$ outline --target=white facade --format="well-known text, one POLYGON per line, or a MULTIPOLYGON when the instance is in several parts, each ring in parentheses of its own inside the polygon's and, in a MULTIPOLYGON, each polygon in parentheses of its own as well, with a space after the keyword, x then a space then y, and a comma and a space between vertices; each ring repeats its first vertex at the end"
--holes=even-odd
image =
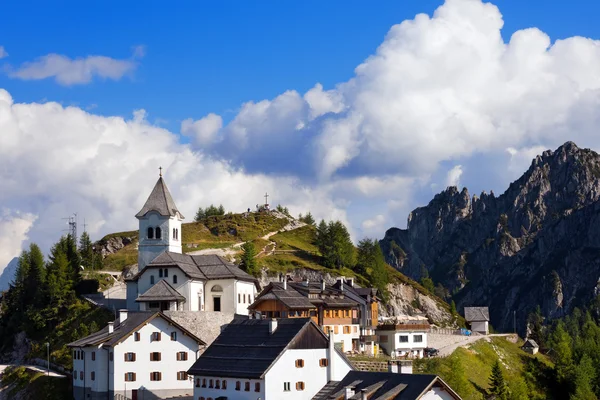
POLYGON ((327 334, 332 333, 334 342, 337 343, 342 343, 342 352, 349 352, 353 350, 353 340, 357 342, 357 350, 359 350, 358 342, 360 337, 360 326, 357 324, 353 324, 349 325, 323 325, 323 331, 327 334))
POLYGON ((474 321, 470 323, 471 330, 475 332, 477 332, 488 335, 489 333, 488 321, 474 321))
POLYGON ((199 346, 197 342, 178 328, 162 318, 156 317, 114 347, 97 347, 73 348, 73 375, 74 395, 77 400, 85 398, 82 387, 85 387, 91 398, 106 398, 106 391, 131 398, 133 390, 144 391, 146 398, 159 397, 170 395, 191 395, 193 391, 193 382, 186 372, 197 359, 199 346), (151 361, 151 353, 160 353, 160 361, 151 361), (152 380, 150 375, 154 372, 160 373, 160 380, 152 380), (153 332, 160 332, 160 341, 152 340, 153 332), (134 353, 135 361, 125 361, 128 353, 134 353), (129 378, 135 377, 135 380, 126 381, 126 373, 132 373, 129 378), (175 332, 176 340, 172 340, 171 332, 175 332), (186 353, 185 357, 180 356, 178 361, 178 353, 186 353))
POLYGON ((138 270, 140 271, 159 255, 165 251, 170 251, 178 253, 182 253, 181 237, 182 232, 181 228, 182 220, 178 215, 169 217, 160 215, 157 211, 151 211, 141 217, 138 217, 139 221, 138 265, 138 270), (155 232, 150 239, 148 233, 148 228, 152 228, 155 232), (156 239, 156 227, 160 228, 160 238, 156 239))
POLYGON ((453 400, 456 398, 455 397, 451 395, 451 394, 440 387, 435 387, 431 389, 420 398, 420 400, 453 400))
POLYGON ((396 356, 409 356, 422 358, 424 350, 427 346, 427 330, 416 330, 412 331, 408 330, 378 330, 377 333, 379 337, 379 345, 387 354, 392 355, 392 353, 396 356))
POLYGON ((341 380, 352 368, 337 352, 329 349, 303 349, 301 350, 286 350, 274 364, 268 370, 262 379, 219 378, 202 376, 195 376, 194 399, 215 399, 221 396, 238 400, 279 400, 283 399, 290 400, 299 400, 310 399, 317 393, 331 380, 341 380), (303 360, 303 367, 297 367, 296 360, 303 360), (217 379, 219 381, 220 389, 215 388, 217 379), (328 360, 324 366, 321 362, 322 358, 328 360), (223 389, 223 381, 226 381, 226 389, 223 389), (257 382, 259 391, 255 391, 257 382), (209 387, 212 379, 213 388, 209 387), (206 381, 206 387, 203 386, 206 381))

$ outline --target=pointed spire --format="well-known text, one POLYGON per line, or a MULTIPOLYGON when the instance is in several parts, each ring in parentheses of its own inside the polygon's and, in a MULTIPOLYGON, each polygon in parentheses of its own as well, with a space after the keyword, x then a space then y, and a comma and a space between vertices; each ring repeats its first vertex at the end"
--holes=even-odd
POLYGON ((173 199, 162 177, 162 166, 160 169, 160 177, 143 207, 136 215, 137 218, 141 218, 149 212, 154 211, 158 212, 160 215, 169 217, 178 215, 182 219, 184 218, 177 208, 173 199))

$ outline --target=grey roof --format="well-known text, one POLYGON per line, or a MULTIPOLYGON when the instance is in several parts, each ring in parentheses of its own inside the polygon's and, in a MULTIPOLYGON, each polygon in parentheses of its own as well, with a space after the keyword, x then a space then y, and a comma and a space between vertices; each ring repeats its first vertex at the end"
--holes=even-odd
POLYGON ((144 269, 128 280, 137 280, 146 269, 150 268, 172 266, 177 266, 188 276, 192 278, 203 280, 229 279, 233 278, 254 283, 258 286, 258 281, 254 277, 217 255, 189 255, 165 251, 158 256, 149 264, 144 269))
POLYGON ((265 300, 277 300, 284 304, 287 307, 291 309, 314 309, 315 305, 310 302, 308 298, 304 296, 293 288, 288 284, 286 289, 283 288, 283 283, 274 282, 269 284, 256 298, 255 302, 248 307, 251 309, 256 305, 265 300))
POLYGON ((343 379, 334 386, 329 384, 329 390, 323 389, 312 399, 335 399, 344 398, 345 388, 352 387, 355 393, 350 399, 361 399, 361 390, 365 390, 369 400, 414 400, 419 399, 434 386, 441 386, 455 399, 460 400, 460 397, 444 382, 437 375, 413 374, 406 374, 383 372, 350 371, 343 379))
POLYGON ((130 335, 155 318, 162 318, 177 327, 183 331, 200 344, 205 344, 203 341, 191 332, 165 315, 161 312, 133 312, 129 311, 126 319, 122 322, 118 318, 114 323, 114 328, 112 333, 108 333, 108 325, 99 331, 68 344, 67 347, 76 347, 97 346, 101 345, 111 347, 115 346, 124 340, 130 335))
POLYGON ((310 319, 303 318, 277 319, 277 327, 273 333, 269 332, 270 320, 251 319, 241 320, 233 320, 205 351, 187 372, 192 375, 228 377, 239 378, 260 378, 304 329, 315 328, 313 332, 323 338, 326 348, 327 338, 322 332, 310 319))
POLYGON ((165 301, 185 301, 185 297, 178 292, 165 280, 161 279, 160 281, 151 287, 143 294, 139 296, 135 302, 165 301))
POLYGON ((464 310, 465 316, 465 320, 469 322, 473 322, 488 321, 490 320, 488 307, 465 307, 464 310))
POLYGON ((182 219, 184 218, 177 208, 173 199, 161 175, 146 202, 140 211, 136 215, 137 218, 141 218, 149 212, 152 211, 156 211, 161 215, 170 217, 178 215, 182 219))
POLYGON ((308 297, 308 294, 318 294, 319 298, 313 298, 309 299, 311 303, 315 305, 320 304, 324 305, 326 307, 336 308, 337 307, 357 307, 358 305, 357 301, 351 299, 345 296, 345 294, 340 290, 328 285, 325 286, 325 290, 322 289, 322 283, 318 282, 314 282, 307 285, 304 283, 288 283, 288 287, 291 287, 303 295, 308 297))
POLYGON ((532 339, 527 339, 523 345, 522 347, 528 347, 535 348, 539 348, 539 345, 532 339))

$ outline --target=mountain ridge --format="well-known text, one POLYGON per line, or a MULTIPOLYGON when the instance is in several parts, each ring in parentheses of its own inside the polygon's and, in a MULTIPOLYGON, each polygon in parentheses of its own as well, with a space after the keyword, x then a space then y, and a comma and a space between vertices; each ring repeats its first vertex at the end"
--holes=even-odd
POLYGON ((540 305, 545 316, 551 318, 560 317, 575 306, 593 298, 600 275, 600 264, 593 259, 600 254, 600 229, 597 223, 600 219, 600 155, 588 149, 581 149, 572 142, 567 142, 554 151, 548 150, 534 158, 528 170, 499 196, 485 193, 471 197, 467 189, 448 188, 435 196, 426 206, 417 208, 410 213, 406 229, 390 228, 380 242, 388 263, 416 281, 428 275, 453 293, 459 309, 471 305, 489 305, 493 325, 503 330, 513 329, 513 310, 517 318, 520 332, 524 332, 527 314, 540 305))

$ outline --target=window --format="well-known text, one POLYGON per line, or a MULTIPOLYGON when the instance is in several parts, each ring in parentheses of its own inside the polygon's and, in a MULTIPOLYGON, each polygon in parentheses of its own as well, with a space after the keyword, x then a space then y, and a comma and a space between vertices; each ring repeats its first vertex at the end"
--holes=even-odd
POLYGON ((215 387, 216 389, 220 389, 220 380, 216 380, 215 383, 215 387))
POLYGON ((243 302, 245 305, 246 301, 246 294, 243 294, 243 302))
POLYGON ((358 332, 358 327, 356 326, 353 327, 353 332, 356 333, 358 332))
POLYGON ((177 332, 175 331, 173 332, 172 332, 170 336, 171 336, 171 341, 176 341, 177 339, 177 332))
POLYGON ((83 371, 80 371, 80 380, 84 380, 84 375, 83 371))
POLYGON ((179 237, 179 231, 177 227, 176 229, 176 238, 178 241, 179 237))
POLYGON ((188 359, 188 353, 186 352, 178 352, 176 356, 178 362, 179 361, 187 361, 188 359))
POLYGON ((152 341, 161 341, 161 333, 159 332, 153 332, 152 335, 152 341))
POLYGON ((205 388, 206 388, 207 385, 206 378, 203 378, 202 383, 202 387, 205 388))
POLYGON ((178 282, 178 280, 177 275, 173 275, 173 284, 177 284, 178 282))
POLYGON ((156 227, 155 230, 155 238, 157 239, 161 239, 161 229, 160 227, 156 227))
POLYGON ((331 329, 329 326, 324 326, 324 330, 325 334, 329 335, 328 334, 330 333, 331 329))
POLYGON ((177 380, 187 380, 188 378, 188 376, 186 372, 184 371, 181 371, 177 372, 177 380))
POLYGON ((134 335, 134 340, 136 341, 140 341, 140 334, 139 332, 135 332, 134 335))
POLYGON ((290 382, 284 382, 284 391, 290 391, 290 382))
POLYGON ((213 386, 214 384, 213 379, 210 379, 209 382, 209 388, 213 388, 215 386, 213 386))
POLYGON ((136 361, 136 354, 132 352, 129 352, 124 354, 124 361, 127 362, 132 362, 136 361))
POLYGON ((260 392, 260 382, 256 382, 255 385, 255 392, 260 392))
POLYGON ((96 357, 95 356, 95 352, 92 352, 91 355, 91 360, 94 361, 95 361, 96 357))
POLYGON ((161 361, 161 353, 159 352, 154 352, 150 353, 150 361, 161 361))
POLYGON ((296 390, 301 391, 303 391, 305 386, 304 382, 297 382, 296 385, 296 390))
POLYGON ((245 391, 250 391, 250 382, 245 382, 245 391))
POLYGON ((338 326, 336 325, 332 328, 334 328, 334 334, 338 334, 339 330, 338 331, 338 326))
POLYGON ((403 336, 399 336, 399 342, 402 343, 407 343, 408 341, 408 335, 401 335, 403 336))
POLYGON ((125 381, 127 382, 131 382, 136 381, 136 373, 131 372, 127 372, 126 374, 125 372, 125 381))
POLYGON ((152 227, 148 227, 150 228, 147 228, 147 238, 149 239, 153 239, 154 237, 154 229, 152 227))
POLYGON ((241 295, 242 294, 238 293, 238 303, 241 303, 241 295))
POLYGON ((150 375, 150 380, 153 381, 161 381, 162 377, 162 376, 161 372, 151 372, 150 375))
POLYGON ((241 385, 240 381, 236 381, 236 386, 235 390, 238 391, 240 390, 241 385))
POLYGON ((73 359, 77 359, 77 352, 75 349, 73 352, 73 359))
POLYGON ((154 284, 155 282, 154 275, 151 275, 150 278, 150 284, 154 284))
POLYGON ((73 375, 73 379, 76 380, 77 380, 77 372, 78 371, 74 370, 73 375))
POLYGON ((421 335, 414 335, 413 337, 413 341, 417 343, 419 343, 423 342, 423 336, 421 335))
POLYGON ((227 382, 228 381, 224 380, 222 382, 222 389, 225 390, 227 389, 227 382))
POLYGON ((215 285, 211 288, 211 292, 223 292, 223 288, 219 285, 215 285))
POLYGON ((95 381, 95 371, 91 371, 91 380, 94 381, 95 381))
POLYGON ((196 386, 195 384, 196 387, 200 387, 200 380, 198 377, 196 380, 196 386))
POLYGON ((295 362, 296 369, 297 368, 303 368, 304 366, 304 360, 302 359, 297 359, 295 362))
POLYGON ((351 327, 349 326, 343 326, 343 333, 346 334, 350 334, 351 332, 351 327))
POLYGON ((164 277, 168 277, 168 269, 164 269, 164 277))
POLYGON ((149 302, 148 306, 150 310, 151 309, 158 309, 160 307, 160 303, 158 302, 149 302))
POLYGON ((173 228, 173 239, 175 240, 177 239, 176 230, 177 229, 173 228))
POLYGON ((162 278, 163 276, 163 270, 161 269, 159 269, 159 278, 162 278))
POLYGON ((328 365, 328 360, 325 358, 321 358, 319 361, 319 366, 322 367, 327 367, 328 365))
POLYGON ((112 352, 109 353, 109 358, 110 362, 113 362, 114 357, 114 353, 112 352))

